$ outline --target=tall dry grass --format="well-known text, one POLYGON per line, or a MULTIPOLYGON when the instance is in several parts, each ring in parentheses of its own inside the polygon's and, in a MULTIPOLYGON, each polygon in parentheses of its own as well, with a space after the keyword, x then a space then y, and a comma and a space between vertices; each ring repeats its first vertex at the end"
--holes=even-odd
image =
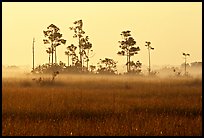
POLYGON ((129 135, 142 136, 151 135, 156 136, 160 135, 183 136, 198 136, 202 135, 202 81, 198 79, 172 78, 170 79, 146 78, 127 76, 110 76, 64 75, 59 75, 56 79, 54 83, 47 82, 42 85, 33 82, 30 76, 23 78, 16 79, 12 78, 3 78, 2 89, 2 133, 4 136, 13 135, 49 135, 53 136, 84 135, 94 135, 98 136, 109 135, 115 136, 116 135, 125 136, 129 135))

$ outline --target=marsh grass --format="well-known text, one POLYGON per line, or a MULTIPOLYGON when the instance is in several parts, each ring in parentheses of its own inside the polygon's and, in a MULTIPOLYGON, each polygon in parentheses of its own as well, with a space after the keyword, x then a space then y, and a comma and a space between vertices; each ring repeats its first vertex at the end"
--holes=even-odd
POLYGON ((202 81, 198 79, 163 79, 132 77, 104 76, 69 75, 60 77, 52 84, 48 83, 45 85, 38 85, 33 82, 30 77, 17 79, 4 78, 2 85, 2 133, 4 136, 13 135, 31 135, 44 136, 51 135, 56 136, 83 135, 90 136, 94 135, 99 136, 108 135, 117 136, 129 136, 127 135, 144 136, 148 135, 151 136, 167 135, 176 136, 198 136, 202 135, 202 81))

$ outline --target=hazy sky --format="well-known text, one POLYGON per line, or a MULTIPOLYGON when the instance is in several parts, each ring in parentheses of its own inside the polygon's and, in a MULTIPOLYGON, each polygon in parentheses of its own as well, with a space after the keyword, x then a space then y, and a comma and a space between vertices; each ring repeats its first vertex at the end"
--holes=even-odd
MULTIPOLYGON (((141 52, 130 59, 135 61, 140 60, 144 65, 148 65, 148 52, 145 46, 145 41, 151 41, 151 46, 155 48, 155 50, 151 51, 151 63, 154 65, 179 65, 185 62, 181 52, 189 53, 192 55, 188 58, 188 62, 202 61, 202 2, 169 2, 143 2, 66 2, 52 2, 48 3, 38 2, 2 2, 2 64, 5 65, 28 65, 32 66, 32 40, 35 36, 35 65, 46 63, 48 63, 48 54, 45 52, 48 45, 43 44, 44 37, 43 32, 50 24, 54 24, 61 29, 59 31, 63 34, 63 38, 67 40, 66 45, 59 46, 57 50, 58 60, 67 63, 67 57, 64 53, 66 47, 72 43, 77 45, 77 39, 72 37, 74 33, 73 31, 69 30, 69 27, 74 26, 73 22, 82 19, 83 23, 83 29, 89 37, 90 41, 93 45, 93 50, 95 54, 90 60, 90 64, 96 65, 100 58, 112 58, 116 61, 118 61, 118 65, 122 65, 126 63, 126 58, 115 54, 120 50, 118 41, 121 40, 120 32, 130 30, 133 38, 137 41, 136 46, 140 46, 141 52)), ((124 65, 123 69, 127 69, 124 65)))

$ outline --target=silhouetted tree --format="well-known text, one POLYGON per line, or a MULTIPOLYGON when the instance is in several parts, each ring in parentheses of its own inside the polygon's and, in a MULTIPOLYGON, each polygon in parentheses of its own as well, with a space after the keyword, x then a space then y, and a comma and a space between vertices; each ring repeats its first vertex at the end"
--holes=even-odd
POLYGON ((55 50, 55 63, 57 63, 56 47, 62 44, 65 44, 66 42, 66 40, 65 39, 61 39, 62 35, 60 32, 60 29, 56 26, 53 24, 52 24, 48 26, 46 31, 43 31, 44 35, 47 39, 42 40, 44 41, 44 44, 51 44, 51 48, 50 46, 52 53, 52 66, 53 64, 53 54, 55 50))
POLYGON ((83 33, 84 35, 85 33, 82 28, 83 24, 82 20, 79 20, 74 22, 75 26, 76 27, 70 27, 70 30, 74 30, 74 34, 75 33, 73 37, 74 38, 78 38, 79 42, 79 52, 80 58, 81 68, 82 66, 82 51, 81 38, 83 37, 83 33))
POLYGON ((132 61, 128 64, 130 64, 130 69, 131 67, 130 72, 138 74, 141 73, 141 69, 142 63, 138 62, 140 61, 134 62, 132 61))
POLYGON ((92 73, 96 68, 96 66, 92 65, 90 65, 90 69, 92 73))
POLYGON ((67 64, 69 67, 69 58, 70 54, 71 56, 70 51, 65 51, 65 55, 67 55, 68 57, 68 64, 67 64))
POLYGON ((90 59, 90 56, 94 56, 93 55, 93 50, 87 49, 86 57, 87 67, 87 71, 89 66, 88 64, 90 59), (90 54, 91 52, 92 54, 90 54))
POLYGON ((72 44, 71 45, 67 47, 67 49, 69 53, 70 56, 72 56, 72 66, 76 66, 75 65, 78 61, 78 55, 77 57, 75 50, 76 52, 77 47, 72 44))
POLYGON ((150 59, 150 50, 154 50, 154 48, 149 45, 152 43, 147 41, 144 43, 148 43, 144 46, 147 46, 149 57, 149 69, 148 67, 149 74, 149 76, 151 72, 150 59))
POLYGON ((87 63, 87 71, 88 69, 89 56, 89 52, 92 47, 92 43, 91 43, 88 41, 89 39, 87 35, 86 37, 81 39, 81 45, 82 55, 81 56, 83 57, 82 66, 84 66, 84 59, 87 63))
POLYGON ((99 72, 97 73, 108 74, 115 74, 117 72, 116 67, 117 61, 116 63, 113 59, 105 58, 105 59, 102 60, 102 59, 99 60, 101 61, 97 63, 99 67, 97 71, 99 72))
POLYGON ((186 67, 187 63, 186 65, 186 60, 187 56, 191 56, 189 55, 191 54, 183 53, 183 55, 185 59, 185 76, 187 76, 186 67))
POLYGON ((70 30, 74 30, 74 34, 75 33, 73 37, 76 38, 78 38, 79 44, 79 60, 78 64, 81 64, 81 69, 83 69, 84 65, 84 59, 85 61, 86 63, 87 61, 87 68, 88 70, 89 55, 89 51, 92 47, 92 43, 91 43, 87 40, 89 39, 87 35, 84 39, 83 34, 85 34, 85 30, 84 32, 82 28, 83 27, 83 23, 82 20, 79 20, 74 22, 75 26, 74 27, 70 27, 70 30))
POLYGON ((61 67, 64 68, 65 66, 65 62, 64 64, 61 60, 59 63, 60 68, 61 67))
POLYGON ((126 62, 127 68, 127 72, 131 71, 130 70, 130 57, 135 55, 136 53, 137 55, 139 50, 140 52, 140 48, 138 47, 133 46, 136 45, 136 42, 133 37, 132 38, 130 32, 132 31, 124 31, 119 35, 121 35, 123 40, 122 41, 118 41, 120 44, 120 46, 119 46, 122 50, 117 53, 119 55, 126 56, 127 58, 127 64, 126 62))
POLYGON ((46 51, 49 55, 49 66, 50 64, 50 55, 52 52, 51 48, 49 47, 46 51))
POLYGON ((187 76, 188 74, 189 73, 185 70, 188 68, 190 68, 190 64, 185 62, 181 64, 181 68, 184 69, 184 74, 182 75, 187 76))

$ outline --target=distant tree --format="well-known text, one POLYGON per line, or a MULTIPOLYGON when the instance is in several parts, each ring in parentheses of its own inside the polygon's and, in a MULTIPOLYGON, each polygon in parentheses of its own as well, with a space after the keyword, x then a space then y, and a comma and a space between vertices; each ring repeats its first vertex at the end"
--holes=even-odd
POLYGON ((83 36, 84 33, 85 35, 85 31, 83 31, 82 26, 83 28, 83 24, 82 20, 79 20, 74 22, 75 26, 73 27, 68 28, 71 30, 74 30, 74 34, 75 33, 73 37, 74 38, 78 38, 79 44, 79 52, 80 58, 81 68, 82 66, 82 50, 81 39, 83 36))
MULTIPOLYGON (((146 41, 145 43, 146 43, 145 47, 146 46, 148 50, 149 60, 149 68, 148 69, 149 75, 152 74, 151 70, 150 61, 150 50, 154 50, 154 49, 151 45, 150 47, 151 42, 146 41)), ((153 73, 153 74, 154 74, 155 73, 153 73)))
POLYGON ((116 62, 112 59, 106 58, 102 60, 101 58, 99 63, 98 61, 98 65, 99 67, 97 71, 99 72, 97 73, 106 74, 115 74, 117 72, 116 67, 117 62, 116 62))
POLYGON ((78 63, 78 56, 76 55, 76 51, 77 47, 72 44, 71 45, 67 47, 67 49, 69 53, 69 55, 73 58, 71 59, 72 61, 72 66, 73 66, 77 65, 75 64, 78 63))
POLYGON ((130 72, 137 74, 141 73, 141 69, 142 63, 138 62, 140 61, 134 62, 132 61, 128 64, 130 64, 131 71, 130 72))
POLYGON ((187 66, 186 59, 187 61, 187 56, 190 56, 190 54, 186 53, 181 54, 183 55, 185 59, 185 64, 184 62, 185 66, 185 76, 187 76, 186 68, 187 66))
POLYGON ((51 48, 49 47, 46 51, 49 55, 49 66, 50 64, 50 55, 52 52, 51 48))
POLYGON ((124 31, 119 35, 121 35, 123 40, 122 41, 118 41, 120 44, 120 46, 119 46, 122 50, 117 53, 119 55, 126 56, 127 58, 127 64, 126 62, 127 68, 127 72, 130 72, 130 61, 131 63, 130 57, 135 55, 136 53, 137 55, 139 50, 140 52, 140 48, 139 47, 135 47, 136 43, 136 42, 133 37, 132 38, 130 32, 132 31, 124 31))
POLYGON ((92 65, 90 65, 90 69, 92 73, 96 68, 96 66, 92 65))
POLYGON ((88 69, 89 65, 89 63, 88 65, 90 58, 91 55, 93 58, 94 53, 93 55, 93 50, 87 49, 86 56, 85 60, 86 59, 85 63, 86 61, 87 63, 87 71, 89 68, 88 69))
POLYGON ((35 66, 34 72, 37 73, 43 73, 42 68, 42 66, 40 65, 36 67, 35 66))
POLYGON ((44 35, 46 38, 47 39, 43 39, 45 45, 46 44, 51 44, 51 45, 50 49, 51 47, 52 61, 52 66, 53 64, 53 54, 55 51, 55 63, 57 63, 57 60, 56 47, 62 44, 65 44, 66 42, 66 40, 65 39, 61 39, 62 35, 60 32, 60 29, 56 26, 53 24, 52 24, 48 26, 46 31, 43 31, 44 35))
POLYGON ((60 68, 61 67, 64 68, 65 66, 65 62, 64 64, 61 60, 59 63, 60 68))
POLYGON ((68 64, 67 64, 69 67, 69 57, 71 55, 70 51, 65 51, 65 55, 67 55, 68 57, 68 64))
POLYGON ((82 55, 81 55, 83 59, 82 62, 82 66, 84 66, 84 59, 87 63, 87 69, 88 69, 89 55, 90 52, 89 52, 92 47, 92 43, 91 43, 88 41, 89 39, 87 35, 86 37, 81 39, 81 45, 82 55))
POLYGON ((79 60, 78 64, 82 64, 80 65, 82 70, 84 66, 84 61, 88 62, 87 63, 87 68, 88 70, 89 55, 89 51, 92 47, 92 43, 89 42, 88 40, 89 40, 88 36, 84 37, 83 34, 84 36, 85 32, 82 28, 83 27, 83 23, 82 20, 79 20, 74 22, 75 26, 74 27, 70 27, 70 30, 74 30, 74 34, 75 33, 73 37, 76 38, 78 38, 79 44, 79 60))

